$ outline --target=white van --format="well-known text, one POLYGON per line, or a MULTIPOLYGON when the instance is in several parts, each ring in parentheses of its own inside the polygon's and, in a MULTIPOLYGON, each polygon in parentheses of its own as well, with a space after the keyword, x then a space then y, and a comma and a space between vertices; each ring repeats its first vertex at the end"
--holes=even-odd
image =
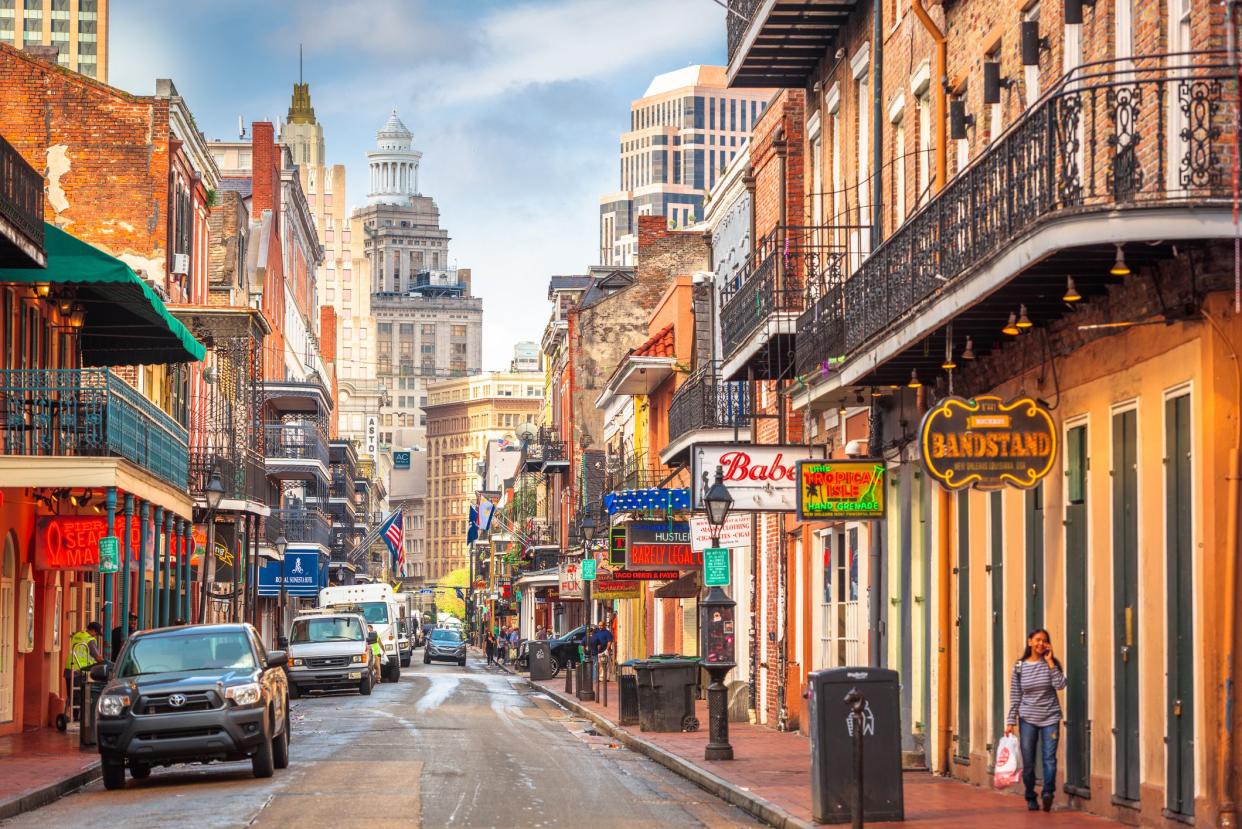
POLYGON ((369 625, 373 626, 388 660, 382 669, 383 679, 389 682, 398 682, 402 665, 400 648, 397 637, 401 614, 391 586, 384 583, 363 584, 332 586, 321 589, 319 596, 319 607, 323 609, 361 613, 369 625))
POLYGON ((410 662, 413 650, 421 644, 421 626, 415 604, 415 596, 408 592, 397 592, 393 595, 400 611, 400 623, 398 631, 398 640, 402 667, 408 667, 410 662))

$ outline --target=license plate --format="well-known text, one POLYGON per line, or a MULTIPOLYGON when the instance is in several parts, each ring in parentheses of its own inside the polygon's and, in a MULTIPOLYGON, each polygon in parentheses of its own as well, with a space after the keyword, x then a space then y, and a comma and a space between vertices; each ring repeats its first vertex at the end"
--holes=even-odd
POLYGON ((363 673, 359 672, 349 672, 349 679, 361 679, 363 673))

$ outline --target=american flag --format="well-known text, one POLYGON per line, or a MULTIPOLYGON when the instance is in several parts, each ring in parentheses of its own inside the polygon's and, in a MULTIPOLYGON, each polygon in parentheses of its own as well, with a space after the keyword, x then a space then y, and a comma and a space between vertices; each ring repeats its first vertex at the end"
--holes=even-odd
POLYGON ((381 534, 389 548, 393 558, 395 570, 398 576, 404 575, 404 568, 405 560, 403 538, 402 511, 398 510, 388 519, 381 529, 381 534))

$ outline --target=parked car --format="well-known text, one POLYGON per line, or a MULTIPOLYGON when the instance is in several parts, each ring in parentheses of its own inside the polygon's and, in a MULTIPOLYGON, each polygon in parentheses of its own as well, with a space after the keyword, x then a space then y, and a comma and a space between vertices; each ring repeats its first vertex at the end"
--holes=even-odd
POLYGON ((579 648, 585 640, 586 626, 582 625, 562 635, 548 640, 551 664, 554 676, 559 674, 562 668, 569 663, 577 663, 579 659, 579 648))
POLYGON ((431 631, 426 640, 424 648, 424 663, 429 664, 433 661, 454 661, 460 666, 466 666, 466 642, 460 630, 444 628, 436 628, 431 631))
POLYGON ((266 651, 253 627, 247 624, 181 626, 137 633, 130 637, 114 666, 102 662, 91 669, 91 680, 105 683, 98 702, 98 743, 105 789, 123 788, 126 765, 134 779, 146 779, 155 765, 251 759, 254 777, 271 777, 275 769, 288 767, 290 739, 285 651, 266 651))
POLYGON ((363 695, 371 695, 372 688, 380 682, 380 661, 374 654, 370 643, 377 635, 367 633, 365 617, 355 613, 327 612, 300 616, 294 619, 290 629, 287 676, 290 697, 296 699, 301 693, 316 690, 335 690, 356 689, 363 695))

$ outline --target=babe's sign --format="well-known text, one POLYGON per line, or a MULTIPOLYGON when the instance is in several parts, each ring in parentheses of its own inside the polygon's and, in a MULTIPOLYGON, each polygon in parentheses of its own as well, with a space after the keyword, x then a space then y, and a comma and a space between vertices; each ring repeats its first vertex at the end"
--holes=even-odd
MULTIPOLYGON (((35 570, 97 570, 99 562, 98 545, 99 539, 108 535, 106 519, 102 516, 57 516, 40 518, 37 523, 34 563, 35 570)), ((140 521, 131 520, 130 547, 130 561, 137 562, 139 557, 140 521)), ((123 517, 117 517, 112 535, 123 537, 123 517)), ((150 533, 148 533, 148 550, 152 549, 150 533)))
POLYGON ((823 458, 823 447, 780 445, 705 444, 696 446, 693 455, 694 508, 702 510, 704 493, 714 480, 717 467, 721 469, 723 481, 734 498, 733 512, 753 511, 794 512, 797 505, 798 486, 796 468, 798 461, 823 458))

